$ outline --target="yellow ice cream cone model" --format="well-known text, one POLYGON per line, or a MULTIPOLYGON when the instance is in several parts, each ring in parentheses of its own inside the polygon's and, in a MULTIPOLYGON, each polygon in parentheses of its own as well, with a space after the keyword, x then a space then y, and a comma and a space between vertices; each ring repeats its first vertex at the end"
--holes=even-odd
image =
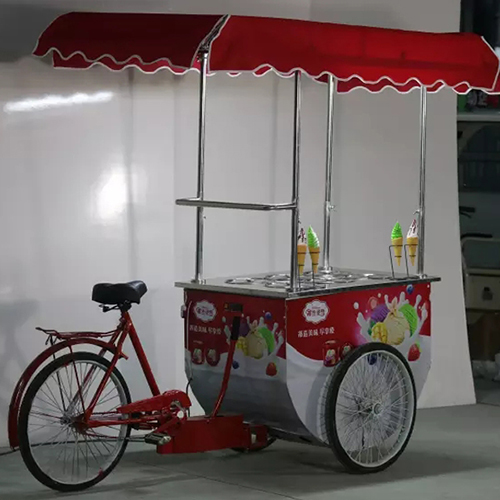
POLYGON ((410 258, 412 266, 416 265, 415 264, 415 260, 417 255, 418 242, 419 240, 418 236, 418 232, 417 221, 414 219, 407 234, 408 254, 410 258))
POLYGON ((298 248, 298 265, 299 275, 303 275, 304 268, 307 251, 307 246, 306 241, 305 232, 302 227, 299 232, 297 250, 298 248))
POLYGON ((394 254, 398 267, 401 263, 401 260, 403 248, 403 237, 401 225, 397 222, 394 227, 392 231, 391 238, 392 245, 394 248, 394 254))
POLYGON ((311 258, 313 274, 317 274, 318 270, 320 254, 320 245, 319 240, 317 236, 311 226, 308 230, 307 241, 308 247, 311 258))

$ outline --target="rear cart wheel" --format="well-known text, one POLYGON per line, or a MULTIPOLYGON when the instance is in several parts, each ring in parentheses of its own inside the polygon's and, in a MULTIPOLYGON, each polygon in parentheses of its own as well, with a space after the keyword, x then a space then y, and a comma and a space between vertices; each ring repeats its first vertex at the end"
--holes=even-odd
POLYGON ((325 416, 326 430, 329 443, 338 459, 350 473, 373 473, 383 470, 393 464, 403 452, 410 439, 413 429, 416 411, 416 392, 412 373, 407 361, 396 349, 388 345, 379 343, 368 343, 354 350, 348 355, 333 375, 326 395, 325 416))
MULTIPOLYGON (((20 450, 25 464, 36 479, 49 488, 66 492, 82 490, 94 485, 104 479, 118 463, 126 448, 131 428, 126 424, 100 426, 91 428, 84 424, 82 417, 110 365, 109 361, 92 353, 79 352, 58 358, 45 367, 35 378, 28 388, 20 409, 19 422, 19 432, 20 450)), ((92 414, 91 420, 119 420, 127 417, 116 412, 116 408, 131 402, 129 390, 120 372, 114 368, 92 414)))

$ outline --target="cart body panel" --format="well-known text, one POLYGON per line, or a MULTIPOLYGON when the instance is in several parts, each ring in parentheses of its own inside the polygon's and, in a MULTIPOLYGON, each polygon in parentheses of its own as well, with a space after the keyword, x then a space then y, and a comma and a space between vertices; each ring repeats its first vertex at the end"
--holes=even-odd
POLYGON ((186 310, 185 333, 186 373, 196 398, 206 412, 210 412, 218 396, 229 349, 230 323, 229 315, 224 312, 226 304, 240 304, 244 310, 229 384, 222 408, 224 412, 235 413, 243 413, 247 421, 259 423, 298 434, 307 434, 294 410, 286 385, 286 306, 284 300, 196 290, 187 290, 185 301, 186 310))
POLYGON ((392 344, 408 359, 416 382, 417 395, 421 394, 430 366, 431 355, 430 336, 430 283, 418 279, 417 283, 362 289, 348 289, 336 293, 321 291, 314 297, 287 298, 275 298, 190 289, 185 290, 185 367, 195 396, 205 411, 209 412, 217 399, 229 348, 230 319, 225 312, 228 304, 239 304, 244 311, 228 389, 222 408, 226 413, 242 413, 246 421, 266 425, 270 428, 314 442, 326 442, 324 415, 326 390, 334 369, 350 350, 371 341, 380 341, 392 344))
POLYGON ((351 350, 368 342, 376 341, 387 343, 398 349, 409 363, 415 380, 417 396, 421 393, 430 368, 431 358, 431 328, 430 283, 416 283, 402 286, 381 287, 377 289, 353 290, 310 298, 304 298, 287 301, 287 386, 295 410, 310 433, 323 442, 327 441, 325 425, 325 407, 327 392, 333 371, 351 350))

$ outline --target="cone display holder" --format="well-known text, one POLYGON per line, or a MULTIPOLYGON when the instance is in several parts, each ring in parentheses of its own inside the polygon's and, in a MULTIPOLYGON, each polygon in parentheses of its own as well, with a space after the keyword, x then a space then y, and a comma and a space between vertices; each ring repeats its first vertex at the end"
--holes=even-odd
POLYGON ((395 251, 396 245, 390 245, 389 250, 391 270, 392 279, 397 280, 405 280, 409 278, 416 277, 411 275, 409 271, 410 267, 408 257, 409 259, 409 249, 410 245, 404 243, 404 264, 405 262, 406 275, 398 277, 395 272, 394 259, 396 258, 395 251))

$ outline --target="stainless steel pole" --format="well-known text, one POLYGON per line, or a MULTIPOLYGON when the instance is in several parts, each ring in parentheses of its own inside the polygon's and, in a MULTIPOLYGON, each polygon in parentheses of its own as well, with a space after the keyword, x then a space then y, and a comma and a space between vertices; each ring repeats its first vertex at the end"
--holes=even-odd
POLYGON ((324 222, 323 261, 321 272, 325 274, 329 274, 333 271, 330 262, 331 223, 331 212, 333 208, 332 203, 332 184, 333 162, 334 130, 334 104, 336 89, 336 81, 331 74, 328 77, 328 94, 327 117, 327 131, 326 154, 325 198, 324 213, 324 222))
POLYGON ((419 207, 418 211, 419 219, 419 234, 418 257, 417 273, 421 277, 425 277, 424 268, 425 244, 425 210, 426 178, 426 149, 427 135, 427 89, 422 86, 421 88, 420 101, 420 171, 419 194, 419 207))
POLYGON ((301 72, 296 70, 294 80, 295 85, 294 94, 294 124, 293 147, 293 162, 292 185, 292 199, 291 203, 295 206, 292 210, 291 239, 291 259, 290 282, 290 287, 292 291, 297 290, 299 281, 298 262, 298 253, 297 249, 299 226, 299 197, 300 175, 300 151, 301 129, 301 72))
MULTIPOLYGON (((205 154, 206 105, 206 93, 207 73, 208 53, 204 51, 201 55, 200 84, 199 89, 199 106, 198 151, 198 166, 197 189, 197 198, 203 201, 204 195, 205 154)), ((195 275, 194 282, 199 283, 203 283, 203 266, 204 222, 204 207, 197 207, 196 245, 196 254, 195 275)))

